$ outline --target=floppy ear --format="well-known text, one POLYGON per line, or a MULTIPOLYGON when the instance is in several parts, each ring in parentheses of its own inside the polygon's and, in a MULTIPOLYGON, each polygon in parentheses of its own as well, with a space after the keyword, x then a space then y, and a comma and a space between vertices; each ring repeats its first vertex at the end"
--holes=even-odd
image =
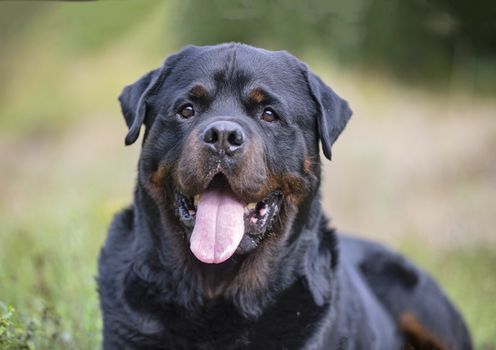
POLYGON ((352 111, 345 100, 341 98, 318 77, 314 74, 306 67, 306 76, 310 92, 317 106, 317 116, 318 130, 324 155, 330 160, 331 158, 331 147, 343 130, 352 115, 352 111))
POLYGON ((125 144, 129 145, 135 142, 139 136, 141 126, 144 122, 146 115, 146 99, 149 95, 154 85, 157 85, 160 68, 148 73, 132 84, 125 87, 119 97, 122 112, 129 130, 125 139, 125 144))
POLYGON ((147 99, 152 96, 157 94, 161 87, 164 81, 178 61, 187 53, 185 52, 194 48, 190 46, 177 53, 168 57, 162 66, 146 74, 134 83, 125 87, 119 97, 122 112, 129 130, 125 139, 125 145, 133 144, 138 138, 142 124, 145 122, 147 110, 147 99))

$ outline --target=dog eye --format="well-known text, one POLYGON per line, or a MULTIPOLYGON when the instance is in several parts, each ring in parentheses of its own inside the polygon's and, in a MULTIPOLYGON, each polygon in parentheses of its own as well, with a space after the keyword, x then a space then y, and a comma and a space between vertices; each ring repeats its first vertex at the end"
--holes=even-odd
POLYGON ((277 119, 277 116, 275 112, 270 108, 265 108, 261 116, 261 119, 267 122, 272 122, 277 119))
POLYGON ((180 108, 179 115, 184 118, 189 118, 195 115, 195 112, 193 107, 191 104, 187 104, 180 108))

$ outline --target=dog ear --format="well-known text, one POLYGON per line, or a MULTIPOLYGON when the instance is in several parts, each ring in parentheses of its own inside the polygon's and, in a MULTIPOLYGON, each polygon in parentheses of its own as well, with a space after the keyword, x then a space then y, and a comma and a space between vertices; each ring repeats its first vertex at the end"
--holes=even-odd
POLYGON ((162 66, 146 74, 134 83, 125 87, 119 96, 119 100, 124 117, 129 130, 125 139, 125 144, 130 145, 134 143, 139 136, 142 124, 146 122, 147 107, 146 104, 148 98, 158 93, 163 83, 179 60, 185 56, 188 50, 189 51, 195 48, 193 46, 189 46, 179 52, 168 57, 162 66))
POLYGON ((139 136, 141 126, 144 122, 146 114, 146 97, 149 96, 151 88, 156 84, 160 69, 156 69, 146 74, 134 83, 125 87, 118 98, 121 106, 121 110, 129 130, 125 139, 125 144, 129 145, 135 142, 139 136))
POLYGON ((331 147, 345 127, 351 116, 352 112, 347 102, 341 98, 317 76, 310 71, 306 66, 306 77, 311 95, 315 102, 317 107, 317 116, 318 130, 324 155, 330 160, 331 158, 331 147))

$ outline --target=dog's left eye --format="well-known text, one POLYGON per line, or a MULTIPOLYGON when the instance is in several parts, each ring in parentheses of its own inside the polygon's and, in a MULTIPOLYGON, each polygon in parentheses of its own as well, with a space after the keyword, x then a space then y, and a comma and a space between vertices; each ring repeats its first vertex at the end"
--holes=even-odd
POLYGON ((189 118, 195 115, 195 112, 193 106, 190 104, 188 104, 180 108, 179 115, 184 118, 189 118))
POLYGON ((261 119, 267 122, 272 122, 276 120, 277 118, 277 116, 275 112, 270 108, 265 108, 263 112, 262 111, 261 119))

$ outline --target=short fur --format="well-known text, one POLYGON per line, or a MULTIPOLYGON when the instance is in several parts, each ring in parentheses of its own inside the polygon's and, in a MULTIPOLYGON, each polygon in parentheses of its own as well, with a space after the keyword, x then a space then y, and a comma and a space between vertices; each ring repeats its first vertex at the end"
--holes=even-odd
POLYGON ((320 171, 319 142, 326 157, 331 159, 331 148, 351 116, 349 105, 299 61, 288 53, 267 51, 240 44, 224 44, 204 47, 189 46, 168 58, 163 65, 125 88, 119 99, 129 131, 125 144, 136 142, 143 124, 145 129, 133 205, 116 215, 100 255, 98 284, 103 315, 105 349, 453 349, 472 349, 470 338, 462 318, 437 285, 430 277, 399 255, 375 243, 338 235, 329 226, 320 204, 320 171), (181 225, 174 209, 174 192, 190 196, 203 192, 219 171, 226 176, 233 191, 247 202, 260 200, 275 190, 282 192, 281 208, 269 231, 257 238, 244 237, 234 255, 222 264, 206 264, 198 261, 188 247, 190 232, 181 225), (227 120, 237 123, 246 135, 247 145, 231 158, 215 156, 207 152, 199 136, 212 121, 227 120), (195 106, 195 115, 184 119, 177 113, 186 102, 195 106), (277 113, 277 120, 268 123, 259 117, 267 105, 277 113))

